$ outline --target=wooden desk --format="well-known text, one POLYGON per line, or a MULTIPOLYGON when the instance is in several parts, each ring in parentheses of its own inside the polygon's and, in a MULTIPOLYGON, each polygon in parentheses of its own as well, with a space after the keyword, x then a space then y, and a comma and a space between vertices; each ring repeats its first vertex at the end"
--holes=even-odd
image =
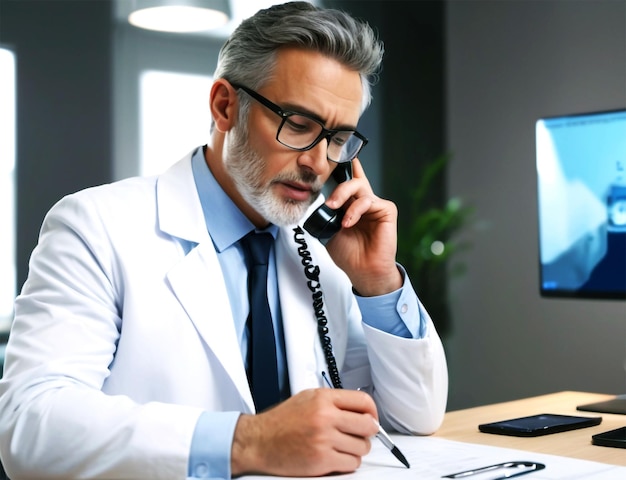
POLYGON ((597 446, 591 444, 591 435, 626 426, 626 415, 585 412, 576 410, 577 405, 607 400, 614 396, 609 395, 567 391, 508 402, 454 411, 446 413, 443 425, 434 436, 442 437, 451 440, 509 448, 594 461, 617 465, 626 466, 626 449, 597 446), (483 433, 478 430, 479 424, 542 413, 550 413, 589 416, 602 416, 601 424, 593 427, 530 438, 507 436, 483 433))

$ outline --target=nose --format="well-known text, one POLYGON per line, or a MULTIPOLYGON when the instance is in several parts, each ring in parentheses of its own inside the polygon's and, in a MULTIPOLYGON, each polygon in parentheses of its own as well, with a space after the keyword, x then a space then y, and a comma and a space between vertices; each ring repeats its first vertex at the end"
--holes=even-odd
POLYGON ((321 139, 314 147, 309 150, 300 152, 298 159, 299 166, 307 168, 317 175, 324 176, 328 174, 330 167, 329 161, 327 159, 328 139, 321 139))

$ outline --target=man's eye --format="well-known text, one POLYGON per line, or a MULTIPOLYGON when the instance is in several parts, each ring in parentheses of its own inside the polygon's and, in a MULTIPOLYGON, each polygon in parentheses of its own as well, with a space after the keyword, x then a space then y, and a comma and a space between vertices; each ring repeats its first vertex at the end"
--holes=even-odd
POLYGON ((287 117, 285 125, 289 127, 292 131, 297 132, 306 133, 311 131, 315 129, 316 127, 319 128, 316 123, 305 117, 294 115, 287 117))
POLYGON ((350 133, 338 132, 340 133, 335 134, 332 138, 333 143, 338 146, 341 147, 348 141, 351 135, 350 133))

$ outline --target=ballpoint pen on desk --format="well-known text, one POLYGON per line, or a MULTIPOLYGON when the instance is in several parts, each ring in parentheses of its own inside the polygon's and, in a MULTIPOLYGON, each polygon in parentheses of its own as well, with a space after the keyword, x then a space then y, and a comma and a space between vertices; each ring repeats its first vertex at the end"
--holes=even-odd
MULTIPOLYGON (((408 468, 410 468, 410 465, 407 459, 393 442, 390 437, 385 431, 381 425, 375 420, 374 421, 378 428, 378 432, 376 436, 386 448, 390 450, 393 455, 403 464, 408 468)), ((327 384, 330 388, 334 388, 327 376, 325 372, 322 372, 322 376, 327 384)))

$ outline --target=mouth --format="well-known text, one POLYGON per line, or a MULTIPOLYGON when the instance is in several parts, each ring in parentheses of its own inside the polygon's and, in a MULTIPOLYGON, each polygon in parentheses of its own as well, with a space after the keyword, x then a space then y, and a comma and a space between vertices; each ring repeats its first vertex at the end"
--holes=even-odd
POLYGON ((275 184, 279 189, 284 197, 292 201, 299 202, 304 202, 309 201, 316 192, 312 185, 308 183, 286 181, 282 181, 275 184))

